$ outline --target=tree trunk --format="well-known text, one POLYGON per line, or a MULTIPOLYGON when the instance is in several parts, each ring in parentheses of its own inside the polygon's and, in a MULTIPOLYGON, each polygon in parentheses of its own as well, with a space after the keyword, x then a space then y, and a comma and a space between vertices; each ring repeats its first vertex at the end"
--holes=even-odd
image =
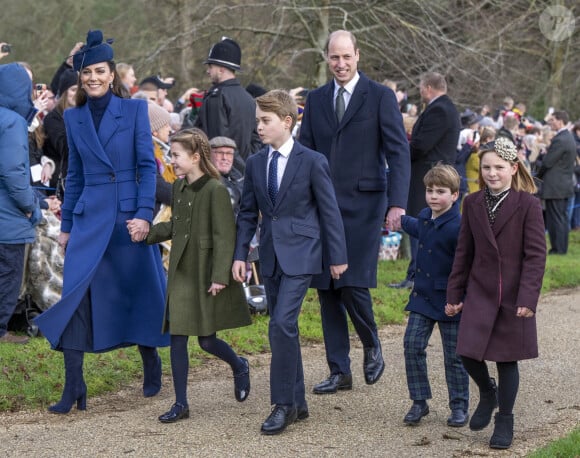
MULTIPOLYGON (((330 32, 329 27, 329 12, 330 0, 325 0, 321 2, 321 7, 318 13, 320 26, 317 36, 318 38, 318 48, 322 51, 322 55, 326 55, 326 48, 325 50, 326 41, 330 32)), ((327 64, 325 59, 323 59, 318 63, 317 74, 317 85, 319 86, 324 85, 327 81, 327 64)))

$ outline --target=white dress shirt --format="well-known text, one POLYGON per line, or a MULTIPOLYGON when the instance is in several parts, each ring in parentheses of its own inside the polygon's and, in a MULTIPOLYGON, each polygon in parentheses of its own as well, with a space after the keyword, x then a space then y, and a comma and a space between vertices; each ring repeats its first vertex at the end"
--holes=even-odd
MULTIPOLYGON (((294 141, 292 137, 291 137, 277 150, 280 154, 277 164, 277 187, 279 190, 283 176, 289 157, 294 145, 294 141)), ((266 176, 268 176, 269 165, 272 158, 273 152, 275 151, 271 145, 269 145, 269 149, 267 165, 266 170, 266 176)))

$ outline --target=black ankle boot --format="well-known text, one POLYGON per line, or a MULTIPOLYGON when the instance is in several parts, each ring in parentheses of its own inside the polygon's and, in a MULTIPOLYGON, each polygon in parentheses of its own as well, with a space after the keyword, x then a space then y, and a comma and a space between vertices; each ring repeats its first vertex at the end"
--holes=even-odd
POLYGON ((142 358, 144 375, 143 390, 144 397, 152 397, 159 393, 161 388, 162 366, 161 360, 155 347, 138 346, 138 348, 142 358))
POLYGON ((495 425, 493 434, 490 440, 490 447, 496 449, 506 449, 510 447, 513 439, 513 428, 514 424, 513 419, 513 414, 503 415, 505 414, 496 413, 495 418, 495 425))
POLYGON ((474 431, 478 431, 483 429, 489 425, 494 409, 498 407, 497 394, 497 387, 494 379, 490 378, 491 389, 487 391, 480 391, 480 400, 477 407, 472 416, 469 425, 470 429, 474 431))
POLYGON ((76 350, 69 350, 65 349, 63 352, 65 367, 65 383, 61 399, 58 403, 53 405, 48 408, 49 412, 60 414, 67 414, 71 409, 75 401, 78 410, 86 410, 86 397, 87 389, 83 377, 83 365, 84 353, 76 350))

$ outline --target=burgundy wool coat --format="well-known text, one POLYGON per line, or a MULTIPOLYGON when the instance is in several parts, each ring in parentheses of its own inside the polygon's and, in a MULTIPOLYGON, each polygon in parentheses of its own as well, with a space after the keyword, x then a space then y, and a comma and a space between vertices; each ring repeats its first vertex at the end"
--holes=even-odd
POLYGON ((543 279, 546 257, 546 246, 543 217, 539 199, 528 193, 511 190, 498 212, 493 227, 489 223, 483 191, 468 195, 464 200, 461 227, 454 261, 447 288, 447 302, 453 304, 464 303, 458 334, 457 353, 479 361, 507 362, 538 357, 536 318, 517 318, 516 313, 517 307, 524 306, 535 312, 543 279))

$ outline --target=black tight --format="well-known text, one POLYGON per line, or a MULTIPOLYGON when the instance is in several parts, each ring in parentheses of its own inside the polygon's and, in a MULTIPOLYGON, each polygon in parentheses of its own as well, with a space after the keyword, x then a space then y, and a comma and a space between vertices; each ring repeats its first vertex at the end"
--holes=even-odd
MULTIPOLYGON (((175 401, 187 407, 187 379, 189 367, 188 342, 188 336, 178 335, 172 335, 170 352, 173 380, 176 397, 175 401)), ((237 355, 227 343, 217 338, 215 333, 210 336, 202 336, 198 337, 198 341, 201 348, 205 351, 221 359, 230 365, 235 374, 246 367, 237 355)))
MULTIPOLYGON (((499 413, 503 415, 508 415, 512 413, 519 386, 519 373, 517 360, 512 362, 497 362, 498 382, 498 395, 499 413)), ((478 361, 467 357, 461 356, 465 368, 469 375, 479 387, 480 391, 488 391, 492 388, 487 365, 484 361, 478 361)))
POLYGON ((229 364, 234 372, 238 372, 246 367, 245 366, 231 347, 227 343, 217 337, 215 333, 209 336, 198 336, 198 343, 203 350, 219 358, 229 364))

